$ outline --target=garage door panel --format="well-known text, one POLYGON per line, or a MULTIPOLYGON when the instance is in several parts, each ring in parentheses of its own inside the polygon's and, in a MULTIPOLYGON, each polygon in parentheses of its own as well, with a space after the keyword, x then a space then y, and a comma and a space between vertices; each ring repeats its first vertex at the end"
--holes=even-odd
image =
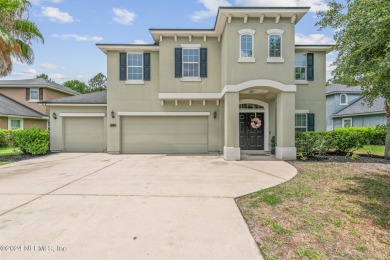
POLYGON ((64 118, 64 141, 65 151, 70 152, 102 152, 105 150, 104 129, 104 118, 64 118))
POLYGON ((208 144, 207 140, 208 136, 208 121, 207 117, 124 117, 121 122, 122 128, 122 153, 203 153, 208 151, 208 144))

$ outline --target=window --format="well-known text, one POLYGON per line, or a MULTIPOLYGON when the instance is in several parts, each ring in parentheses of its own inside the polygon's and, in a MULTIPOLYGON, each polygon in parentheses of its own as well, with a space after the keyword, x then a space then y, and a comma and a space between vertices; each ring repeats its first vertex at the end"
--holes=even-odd
POLYGON ((142 81, 143 79, 143 54, 141 53, 128 53, 127 56, 127 67, 128 65, 127 72, 127 79, 130 80, 135 80, 142 81))
POLYGON ((281 36, 279 35, 270 35, 269 38, 269 57, 274 58, 280 58, 281 56, 281 36))
POLYGON ((307 114, 296 114, 295 117, 295 131, 298 132, 306 132, 307 130, 307 114))
POLYGON ((342 127, 352 127, 352 118, 343 118, 342 121, 342 127))
POLYGON ((13 118, 9 118, 8 121, 8 129, 10 130, 19 129, 23 129, 23 120, 21 119, 13 118))
POLYGON ((253 57, 253 35, 247 34, 242 34, 244 35, 240 35, 240 57, 243 58, 253 57))
POLYGON ((264 109, 264 107, 257 104, 247 103, 245 104, 240 104, 239 107, 241 109, 264 109))
POLYGON ((28 98, 32 101, 38 101, 39 99, 39 88, 30 88, 30 98, 28 98))
POLYGON ((183 77, 199 77, 199 49, 197 48, 183 48, 183 77))
POLYGON ((295 54, 295 80, 307 80, 306 73, 306 69, 307 59, 306 54, 295 54))
POLYGON ((341 94, 340 97, 340 105, 348 105, 348 99, 346 94, 341 94))

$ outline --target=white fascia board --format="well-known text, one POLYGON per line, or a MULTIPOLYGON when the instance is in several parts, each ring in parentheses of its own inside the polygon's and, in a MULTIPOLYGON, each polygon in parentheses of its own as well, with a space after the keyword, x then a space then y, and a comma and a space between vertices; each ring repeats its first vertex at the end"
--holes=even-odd
POLYGON ((118 112, 118 116, 209 116, 212 114, 209 112, 118 112))
POLYGON ((160 94, 158 96, 160 100, 201 100, 206 99, 204 100, 221 99, 223 95, 224 94, 219 93, 158 93, 160 94))
POLYGON ((131 52, 135 52, 154 51, 159 51, 159 46, 155 46, 139 45, 140 46, 132 45, 97 45, 98 48, 105 53, 107 53, 107 51, 112 51, 131 52))
POLYGON ((384 111, 379 111, 375 112, 365 113, 353 114, 337 115, 332 115, 331 118, 339 118, 350 117, 361 116, 376 115, 381 114, 385 115, 387 113, 384 111))
POLYGON ((62 117, 104 117, 107 115, 104 113, 60 113, 59 116, 62 117))
POLYGON ((1 114, 0 116, 4 117, 15 118, 27 119, 42 120, 47 120, 50 118, 46 116, 38 118, 39 117, 31 117, 25 116, 9 115, 1 114))
POLYGON ((57 103, 47 103, 41 102, 42 105, 52 107, 50 106, 57 107, 107 107, 107 104, 75 104, 57 103))
POLYGON ((334 45, 322 45, 324 46, 318 45, 320 46, 312 45, 306 45, 308 46, 302 45, 298 45, 300 46, 295 46, 295 50, 304 51, 322 51, 327 53, 327 54, 331 52, 332 50, 332 46, 334 45))

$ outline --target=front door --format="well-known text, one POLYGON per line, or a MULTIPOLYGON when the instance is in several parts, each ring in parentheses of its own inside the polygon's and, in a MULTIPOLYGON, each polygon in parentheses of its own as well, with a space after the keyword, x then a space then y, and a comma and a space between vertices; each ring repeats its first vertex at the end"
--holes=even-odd
POLYGON ((264 113, 239 113, 239 120, 240 128, 239 126, 240 142, 240 146, 241 150, 264 150, 264 113), (256 118, 260 120, 256 120, 256 118))

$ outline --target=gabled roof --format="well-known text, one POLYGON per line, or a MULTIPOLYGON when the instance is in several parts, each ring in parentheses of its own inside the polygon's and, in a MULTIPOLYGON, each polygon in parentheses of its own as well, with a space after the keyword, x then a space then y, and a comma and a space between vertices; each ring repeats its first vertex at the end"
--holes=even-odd
POLYGON ((107 103, 107 92, 106 90, 104 91, 96 92, 85 94, 81 94, 76 96, 66 97, 51 100, 43 102, 40 102, 48 106, 52 105, 56 105, 65 104, 65 105, 69 104, 91 105, 96 104, 106 105, 107 103))
POLYGON ((329 95, 337 93, 356 93, 358 94, 362 92, 361 86, 357 86, 349 87, 345 85, 339 84, 332 84, 334 85, 327 86, 326 89, 326 95, 329 95))
POLYGON ((52 81, 41 78, 33 78, 35 79, 15 80, 0 80, 0 88, 3 87, 21 88, 32 87, 44 87, 48 88, 65 93, 73 95, 77 95, 81 94, 71 89, 65 87, 59 84, 52 81))
POLYGON ((348 106, 336 113, 331 116, 334 117, 338 117, 353 116, 371 114, 380 114, 385 113, 385 99, 383 98, 379 98, 374 101, 371 107, 369 106, 367 102, 364 101, 363 96, 352 103, 348 106))
POLYGON ((0 115, 3 116, 11 116, 20 117, 35 118, 48 119, 48 117, 24 105, 4 95, 0 94, 0 115))

